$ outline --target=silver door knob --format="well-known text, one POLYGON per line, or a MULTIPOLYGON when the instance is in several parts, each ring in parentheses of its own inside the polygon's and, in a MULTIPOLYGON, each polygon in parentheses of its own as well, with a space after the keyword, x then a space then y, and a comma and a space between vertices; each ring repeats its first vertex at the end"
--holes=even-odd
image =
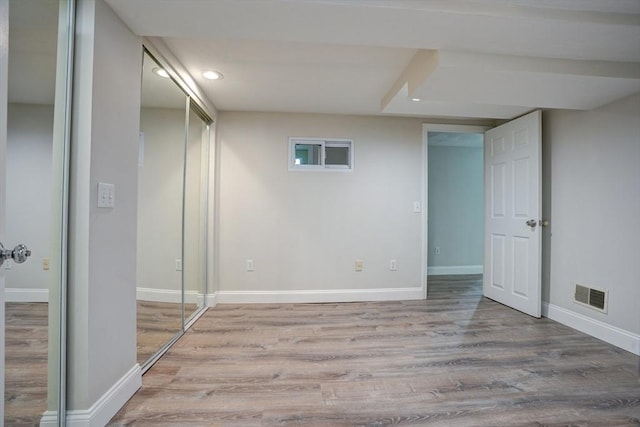
POLYGON ((533 231, 537 225, 537 221, 535 219, 531 219, 527 221, 526 220, 526 225, 530 227, 533 231))
POLYGON ((20 244, 16 246, 12 249, 6 249, 0 242, 0 266, 8 259, 12 259, 19 264, 25 262, 28 257, 31 256, 31 251, 24 244, 20 244))
POLYGON ((15 262, 19 264, 25 262, 28 257, 31 256, 31 250, 30 250, 23 244, 19 244, 14 248, 12 252, 13 252, 12 257, 14 261, 15 262))

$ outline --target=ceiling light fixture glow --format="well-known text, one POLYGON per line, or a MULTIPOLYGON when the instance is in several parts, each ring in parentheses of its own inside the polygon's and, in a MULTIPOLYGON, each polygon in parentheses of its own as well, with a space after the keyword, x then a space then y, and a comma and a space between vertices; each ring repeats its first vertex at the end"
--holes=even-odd
POLYGON ((157 75, 164 78, 168 78, 170 77, 168 73, 165 69, 157 67, 152 69, 152 72, 157 75))
POLYGON ((202 73, 203 77, 210 80, 219 80, 223 79, 223 75, 220 72, 212 70, 207 70, 202 73))
POLYGON ((415 102, 419 102, 422 100, 419 98, 411 98, 411 101, 415 102))

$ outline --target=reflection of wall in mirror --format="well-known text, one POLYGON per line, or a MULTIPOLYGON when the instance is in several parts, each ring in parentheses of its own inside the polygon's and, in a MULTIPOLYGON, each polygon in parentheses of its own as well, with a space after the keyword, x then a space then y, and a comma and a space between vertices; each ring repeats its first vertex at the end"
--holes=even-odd
POLYGON ((144 135, 144 165, 140 167, 138 177, 137 280, 138 294, 145 299, 168 299, 180 303, 181 273, 176 267, 176 260, 181 259, 182 199, 184 144, 184 110, 163 108, 141 108, 141 131, 144 135), (140 289, 146 290, 141 294, 140 289))
POLYGON ((7 150, 6 237, 3 243, 7 246, 23 243, 32 251, 32 257, 22 264, 13 266, 9 271, 5 269, 7 301, 47 301, 51 270, 46 270, 42 267, 51 256, 51 194, 53 109, 53 105, 42 105, 9 103, 7 111, 7 150))

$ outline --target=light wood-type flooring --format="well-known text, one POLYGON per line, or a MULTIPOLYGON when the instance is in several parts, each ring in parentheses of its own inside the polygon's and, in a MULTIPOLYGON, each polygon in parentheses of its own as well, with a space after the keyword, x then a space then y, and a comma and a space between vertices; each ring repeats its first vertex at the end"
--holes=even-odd
MULTIPOLYGON (((138 363, 142 364, 152 356, 181 330, 182 320, 181 304, 177 303, 149 302, 150 301, 137 301, 137 357, 138 363)), ((196 304, 185 304, 185 315, 187 317, 197 309, 196 304)))
POLYGON ((422 426, 640 426, 639 357, 547 319, 536 319, 482 297, 480 276, 442 277, 429 282, 429 300, 423 301, 379 302, 364 303, 220 305, 209 311, 143 376, 143 386, 111 422, 113 426, 422 426))
MULTIPOLYGON (((47 388, 48 303, 5 303, 5 413, 4 420, 5 426, 39 426, 40 419, 46 408, 47 388)), ((137 328, 138 362, 144 362, 177 333, 181 324, 181 310, 179 304, 137 301, 137 328)), ((196 304, 187 304, 185 308, 188 314, 196 309, 196 304)))
POLYGON ((40 419, 46 408, 47 388, 48 322, 48 303, 5 303, 5 381, 4 426, 34 426, 39 425, 40 419))

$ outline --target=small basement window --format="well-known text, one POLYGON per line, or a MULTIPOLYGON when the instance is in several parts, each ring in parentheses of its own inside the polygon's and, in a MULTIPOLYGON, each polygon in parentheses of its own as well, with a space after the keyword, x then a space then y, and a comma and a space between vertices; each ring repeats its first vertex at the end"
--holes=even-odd
POLYGON ((326 170, 337 171, 351 171, 353 168, 353 141, 345 139, 321 138, 307 138, 293 137, 289 139, 289 170, 302 171, 322 171, 326 170))

